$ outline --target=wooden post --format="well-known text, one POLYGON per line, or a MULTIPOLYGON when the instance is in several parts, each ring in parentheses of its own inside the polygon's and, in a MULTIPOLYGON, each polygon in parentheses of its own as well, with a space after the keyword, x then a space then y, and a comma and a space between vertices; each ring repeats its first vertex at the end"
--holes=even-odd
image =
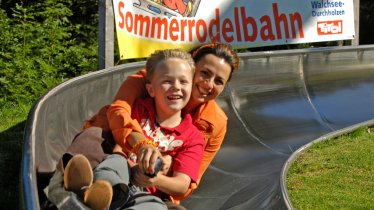
POLYGON ((351 45, 356 46, 360 45, 359 44, 359 28, 360 30, 359 26, 360 20, 359 22, 360 10, 360 0, 354 0, 354 17, 355 33, 355 38, 352 40, 351 45))
POLYGON ((114 66, 114 18, 112 0, 99 0, 99 35, 98 40, 99 38, 98 56, 99 70, 114 66))

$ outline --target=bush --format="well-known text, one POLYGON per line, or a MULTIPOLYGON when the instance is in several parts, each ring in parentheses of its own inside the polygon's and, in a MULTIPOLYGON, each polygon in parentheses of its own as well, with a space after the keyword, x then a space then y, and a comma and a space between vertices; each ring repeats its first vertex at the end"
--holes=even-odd
MULTIPOLYGON (((42 3, 31 3, 27 5, 16 4, 11 10, 9 18, 9 10, 7 11, 0 9, 0 67, 0 102, 23 103, 29 103, 34 101, 49 89, 66 80, 97 69, 97 32, 95 25, 84 25, 72 17, 74 17, 78 19, 69 8, 72 4, 70 1, 61 1, 47 0, 42 3)), ((92 21, 92 24, 97 24, 97 21, 92 21)))

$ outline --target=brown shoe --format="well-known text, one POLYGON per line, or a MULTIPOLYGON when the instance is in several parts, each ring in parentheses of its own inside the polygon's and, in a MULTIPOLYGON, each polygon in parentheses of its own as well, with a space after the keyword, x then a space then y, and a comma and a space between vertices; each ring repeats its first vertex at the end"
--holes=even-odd
POLYGON ((90 164, 88 160, 84 155, 79 154, 74 156, 69 160, 69 161, 64 170, 64 185, 65 189, 72 191, 78 194, 79 194, 84 191, 84 189, 89 187, 92 183, 93 179, 93 172, 90 164))
POLYGON ((84 203, 93 210, 102 210, 106 209, 110 206, 113 194, 113 190, 111 185, 108 181, 102 180, 97 180, 85 191, 84 196, 84 203))

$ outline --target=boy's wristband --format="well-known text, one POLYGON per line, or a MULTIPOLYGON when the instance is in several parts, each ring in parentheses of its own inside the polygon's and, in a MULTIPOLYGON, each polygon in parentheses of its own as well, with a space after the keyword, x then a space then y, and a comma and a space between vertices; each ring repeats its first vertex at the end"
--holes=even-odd
POLYGON ((158 143, 157 143, 150 139, 145 139, 141 140, 135 144, 132 148, 132 152, 136 154, 138 154, 138 150, 139 150, 141 146, 148 145, 152 145, 152 146, 157 148, 158 147, 158 143))

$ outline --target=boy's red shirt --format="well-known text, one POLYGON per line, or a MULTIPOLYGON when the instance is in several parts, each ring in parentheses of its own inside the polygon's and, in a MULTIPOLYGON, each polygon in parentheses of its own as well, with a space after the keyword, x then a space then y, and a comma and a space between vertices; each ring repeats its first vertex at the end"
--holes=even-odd
MULTIPOLYGON (((147 92, 145 88, 145 82, 146 70, 141 70, 135 74, 128 76, 127 80, 123 83, 118 91, 112 104, 104 107, 93 117, 84 123, 84 129, 93 126, 99 126, 108 131, 111 130, 115 140, 125 151, 130 147, 126 143, 126 138, 132 131, 136 131, 142 134, 142 129, 137 121, 131 118, 131 108, 137 98, 144 97, 146 96, 147 92)), ((196 112, 192 115, 193 123, 200 131, 203 135, 205 141, 205 145, 202 162, 200 166, 198 177, 195 183, 191 183, 187 192, 181 196, 170 196, 174 203, 178 203, 190 196, 199 184, 203 175, 222 145, 227 129, 227 117, 224 112, 214 100, 211 100, 199 106, 196 112)))

